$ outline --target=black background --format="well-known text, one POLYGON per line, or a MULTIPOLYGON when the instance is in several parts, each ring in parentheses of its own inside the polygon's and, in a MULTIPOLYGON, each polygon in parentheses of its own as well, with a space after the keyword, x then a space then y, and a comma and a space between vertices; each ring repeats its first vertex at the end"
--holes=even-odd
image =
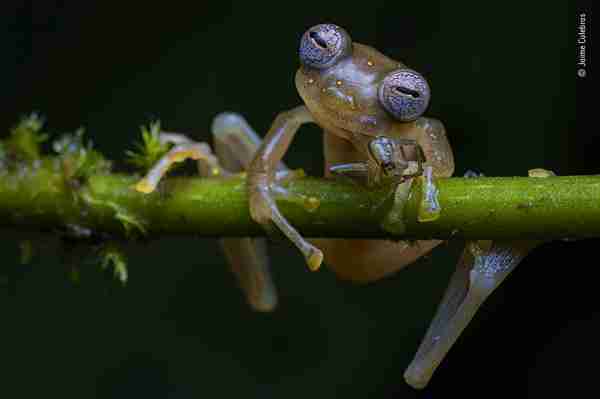
MULTIPOLYGON (((413 391, 401 377, 428 325, 461 248, 454 244, 441 248, 417 264, 381 282, 361 287, 337 280, 329 270, 309 273, 299 254, 288 245, 273 245, 273 271, 280 294, 280 307, 272 314, 253 314, 246 306, 214 239, 172 238, 129 246, 130 280, 125 289, 87 260, 48 242, 29 265, 19 265, 18 234, 5 230, 0 235, 0 398, 66 397, 89 398, 154 397, 185 398, 199 397, 302 398, 361 397, 445 397, 456 394, 538 396, 545 391, 574 391, 593 384, 593 353, 597 348, 597 240, 547 243, 534 251, 486 303, 440 367, 426 391, 413 391), (74 259, 83 269, 79 285, 69 281, 67 264, 74 259)), ((84 125, 97 147, 114 159, 123 159, 123 151, 138 139, 138 125, 159 117, 164 128, 208 140, 211 117, 224 110, 240 111, 263 135, 277 113, 300 103, 293 84, 299 36, 314 23, 333 22, 346 28, 355 41, 371 45, 426 75, 432 87, 432 102, 428 114, 444 121, 454 150, 459 174, 474 168, 492 176, 525 175, 528 169, 542 166, 561 175, 598 173, 598 127, 583 122, 592 119, 590 104, 584 93, 591 80, 576 78, 578 8, 570 2, 411 2, 370 0, 361 4, 346 2, 197 2, 191 9, 178 2, 159 2, 160 6, 127 2, 4 2, 0 7, 0 129, 6 133, 22 114, 36 110, 47 116, 49 131, 61 133, 84 125)), ((286 159, 291 167, 302 167, 314 176, 322 173, 321 137, 317 127, 303 127, 286 159)))

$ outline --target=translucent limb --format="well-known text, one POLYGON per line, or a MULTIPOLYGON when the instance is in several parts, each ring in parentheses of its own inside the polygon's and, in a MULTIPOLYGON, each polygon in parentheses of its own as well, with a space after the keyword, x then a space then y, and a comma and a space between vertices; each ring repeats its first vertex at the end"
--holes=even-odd
POLYGON ((170 143, 172 139, 180 143, 171 148, 149 171, 144 178, 137 183, 135 187, 136 190, 143 193, 150 193, 154 191, 162 177, 166 174, 171 165, 178 162, 182 162, 187 159, 202 161, 208 166, 208 173, 212 176, 217 176, 223 172, 216 157, 213 154, 208 144, 201 142, 195 142, 191 141, 182 143, 180 140, 183 135, 169 133, 165 134, 161 133, 160 139, 170 143))
POLYGON ((318 270, 323 259, 323 253, 303 238, 289 223, 280 212, 274 199, 273 191, 275 172, 283 156, 288 149, 292 139, 301 125, 312 121, 312 117, 306 107, 302 106, 278 115, 249 167, 248 176, 248 189, 250 200, 250 212, 253 219, 268 231, 271 222, 299 249, 305 258, 310 270, 318 270))
MULTIPOLYGON (((404 374, 406 382, 416 388, 422 388, 427 384, 435 370, 473 317, 478 309, 484 301, 502 282, 531 250, 541 243, 540 241, 480 241, 469 243, 460 260, 436 314, 413 360, 404 374)), ((528 171, 528 176, 536 178, 548 178, 556 175, 551 171, 539 168, 528 171)), ((469 172, 464 177, 475 178, 483 175, 469 172)))
MULTIPOLYGON (((247 301, 254 310, 264 312, 273 311, 278 302, 276 289, 271 276, 265 238, 246 238, 223 238, 220 242, 233 272, 237 277, 240 285, 246 296, 247 301)), ((260 138, 241 115, 232 113, 223 113, 216 116, 212 124, 212 128, 215 150, 221 164, 230 172, 239 172, 247 169, 250 162, 261 143, 260 138)), ((279 167, 285 176, 288 169, 281 163, 279 167)))
POLYGON ((434 372, 487 297, 494 291, 516 266, 539 242, 525 241, 516 241, 512 242, 496 242, 486 251, 477 250, 475 255, 468 249, 464 252, 431 324, 413 360, 405 372, 404 377, 407 383, 415 388, 420 389, 426 386, 434 372))

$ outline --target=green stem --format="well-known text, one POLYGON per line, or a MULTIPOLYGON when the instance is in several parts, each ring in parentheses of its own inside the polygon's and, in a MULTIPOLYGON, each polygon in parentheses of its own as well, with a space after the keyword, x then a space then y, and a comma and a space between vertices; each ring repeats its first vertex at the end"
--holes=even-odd
MULTIPOLYGON (((506 238, 515 239, 550 239, 600 236, 600 176, 565 176, 542 178, 515 177, 505 178, 452 178, 436 180, 442 214, 435 220, 423 223, 417 220, 421 195, 421 183, 413 184, 408 202, 394 205, 401 213, 401 218, 387 222, 386 229, 382 228, 382 220, 392 207, 393 197, 387 189, 370 189, 352 183, 312 178, 301 178, 290 181, 287 186, 291 192, 317 198, 321 205, 313 213, 297 202, 278 201, 282 212, 305 236, 336 237, 438 238, 458 237, 484 239, 506 238)), ((244 179, 239 176, 227 179, 208 179, 180 177, 166 179, 157 192, 147 195, 138 193, 130 187, 138 180, 136 176, 114 174, 94 175, 82 183, 64 179, 56 160, 51 158, 20 166, 14 171, 0 171, 0 226, 29 230, 55 230, 66 226, 82 228, 98 233, 122 235, 129 230, 138 230, 150 237, 171 234, 192 234, 198 236, 241 236, 262 234, 262 230, 250 219, 244 179)))

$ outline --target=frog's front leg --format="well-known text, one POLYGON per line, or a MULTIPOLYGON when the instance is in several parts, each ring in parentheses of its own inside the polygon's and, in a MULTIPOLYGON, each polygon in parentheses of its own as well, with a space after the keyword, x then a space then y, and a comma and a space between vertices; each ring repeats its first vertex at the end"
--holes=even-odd
MULTIPOLYGON (((161 132, 159 139, 164 143, 171 143, 175 146, 158 161, 148 173, 136 186, 136 190, 147 193, 154 190, 162 177, 173 163, 182 161, 188 158, 197 160, 200 175, 204 177, 226 175, 246 170, 261 142, 259 137, 240 114, 223 113, 214 118, 212 129, 216 157, 212 152, 208 144, 196 142, 181 134, 161 132)), ((243 238, 226 238, 219 240, 233 272, 236 276, 249 304, 257 311, 272 311, 277 303, 277 293, 271 277, 266 249, 266 239, 245 237, 243 238)), ((279 163, 278 170, 286 170, 285 165, 279 163)))
MULTIPOLYGON (((420 240, 413 243, 368 239, 312 239, 327 255, 325 262, 341 278, 361 283, 376 281, 411 264, 440 244, 442 240, 420 240)), ((446 177, 452 175, 454 168, 453 157, 442 122, 427 118, 421 118, 411 125, 410 131, 402 131, 400 136, 392 135, 388 136, 393 140, 398 140, 406 146, 406 165, 419 160, 420 156, 417 148, 410 149, 413 141, 421 148, 425 159, 422 167, 431 168, 434 177, 446 177)), ((326 175, 339 174, 366 175, 370 173, 362 152, 357 149, 368 147, 374 138, 359 137, 359 141, 351 142, 327 132, 324 137, 326 175)), ((411 180, 401 183, 396 192, 408 195, 411 180)), ((381 168, 385 167, 384 159, 378 157, 377 162, 381 168)), ((399 176, 404 171, 398 170, 399 176)), ((398 165, 404 164, 398 161, 398 165)))
POLYGON ((266 229, 270 227, 272 221, 303 254, 310 269, 315 270, 319 268, 323 258, 323 253, 303 238, 289 223, 280 212, 274 199, 275 195, 285 195, 285 192, 276 186, 275 177, 277 166, 286 152, 294 136, 301 125, 313 121, 312 116, 305 106, 300 106, 289 111, 282 113, 277 116, 251 164, 248 171, 248 179, 249 205, 252 218, 266 229))

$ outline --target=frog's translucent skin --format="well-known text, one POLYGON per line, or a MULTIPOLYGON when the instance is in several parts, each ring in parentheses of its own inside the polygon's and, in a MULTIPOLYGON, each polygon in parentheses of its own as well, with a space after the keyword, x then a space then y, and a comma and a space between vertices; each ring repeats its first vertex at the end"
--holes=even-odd
POLYGON ((526 255, 530 251, 539 243, 526 241, 504 241, 493 243, 490 249, 483 255, 472 255, 469 250, 464 252, 433 320, 413 360, 405 372, 404 376, 406 381, 412 386, 419 389, 425 387, 431 378, 434 372, 487 297, 491 294, 526 255))
MULTIPOLYGON (((314 122, 324 129, 324 175, 328 177, 333 173, 363 175, 365 184, 377 184, 383 175, 401 176, 403 181, 396 190, 397 201, 408 195, 412 176, 423 168, 423 199, 419 219, 424 222, 436 219, 443 210, 438 202, 435 178, 451 176, 454 170, 453 154, 441 121, 418 115, 429 101, 429 87, 422 76, 368 46, 352 42, 346 31, 334 25, 326 24, 311 28, 304 34, 300 48, 302 65, 296 73, 295 84, 305 104, 278 114, 262 142, 241 115, 227 113, 217 116, 213 123, 215 156, 205 143, 196 143, 181 135, 164 134, 160 137, 176 144, 136 186, 139 192, 153 191, 170 164, 189 158, 198 160, 200 173, 205 177, 246 170, 250 212, 253 219, 269 231, 276 226, 300 250, 311 270, 316 270, 323 260, 341 278, 363 283, 380 279, 414 262, 439 244, 441 240, 422 240, 412 243, 380 240, 320 239, 305 240, 279 211, 274 198, 297 202, 310 209, 318 207, 314 199, 293 195, 279 185, 278 181, 295 177, 281 161, 301 125, 314 122), (406 146, 402 151, 388 152, 388 139, 406 146), (393 86, 380 90, 383 80, 388 84, 407 84, 395 91, 393 86), (407 112, 396 108, 408 104, 407 112), (386 108, 380 102, 385 95, 386 108), (396 101, 394 95, 405 96, 396 101)), ((415 357, 405 374, 406 381, 416 388, 424 387, 447 352, 485 299, 502 281, 536 243, 503 242, 492 244, 474 254, 465 250, 443 300, 415 357)), ((270 311, 276 306, 277 296, 270 275, 264 239, 228 238, 220 241, 251 306, 258 311, 270 311)), ((391 214, 389 220, 401 218, 402 214, 391 214)))

